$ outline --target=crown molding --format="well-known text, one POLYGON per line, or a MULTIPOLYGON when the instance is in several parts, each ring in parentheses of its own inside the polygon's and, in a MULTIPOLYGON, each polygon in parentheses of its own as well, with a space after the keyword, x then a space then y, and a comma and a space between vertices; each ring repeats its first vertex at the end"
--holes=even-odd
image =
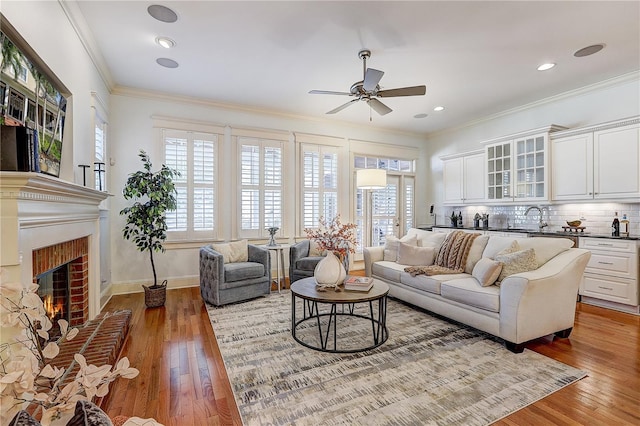
POLYGON ((102 80, 109 90, 113 88, 115 84, 106 62, 100 51, 93 35, 84 18, 78 6, 77 1, 70 1, 58 0, 58 2, 88 55, 96 68, 102 80))
POLYGON ((561 100, 586 94, 629 82, 640 81, 640 70, 638 70, 589 85, 545 98, 497 113, 464 123, 458 126, 451 127, 440 131, 427 134, 427 139, 436 137, 492 121, 504 117, 556 102, 561 100))
POLYGON ((568 129, 563 131, 556 132, 551 135, 551 139, 556 139, 561 137, 574 136, 594 132, 606 130, 631 125, 636 125, 640 124, 640 116, 636 116, 618 120, 577 128, 568 129))

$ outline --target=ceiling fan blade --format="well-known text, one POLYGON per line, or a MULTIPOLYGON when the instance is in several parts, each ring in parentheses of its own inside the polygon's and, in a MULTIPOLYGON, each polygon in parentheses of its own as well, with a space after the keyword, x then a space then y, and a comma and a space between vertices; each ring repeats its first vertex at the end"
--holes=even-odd
POLYGON ((358 101, 359 99, 360 98, 356 98, 352 100, 330 111, 325 114, 334 114, 344 109, 349 106, 353 103, 358 101))
POLYGON ((372 98, 367 101, 371 108, 381 115, 385 115, 391 112, 393 110, 378 100, 374 98, 372 98))
POLYGON ((320 94, 339 95, 352 95, 351 93, 347 92, 326 91, 323 90, 312 90, 307 93, 312 94, 320 94))
POLYGON ((384 73, 384 72, 375 69, 369 68, 366 70, 365 77, 363 83, 363 89, 368 92, 375 90, 384 73))
POLYGON ((408 96, 425 95, 426 91, 426 86, 422 85, 423 86, 416 86, 393 89, 383 90, 377 92, 377 96, 382 97, 393 97, 408 96))

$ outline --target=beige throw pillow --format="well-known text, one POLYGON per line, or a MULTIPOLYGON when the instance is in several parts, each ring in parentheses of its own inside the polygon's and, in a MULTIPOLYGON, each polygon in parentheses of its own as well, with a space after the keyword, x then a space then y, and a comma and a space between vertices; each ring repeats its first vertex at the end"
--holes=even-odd
POLYGON ((248 240, 241 240, 236 242, 224 243, 219 243, 211 245, 214 250, 222 254, 224 263, 248 262, 248 240))
POLYGON ((489 239, 489 235, 484 235, 476 238, 473 242, 469 251, 465 268, 465 273, 471 274, 474 268, 476 263, 482 258, 482 254, 484 251, 489 239))
POLYGON ((408 244, 413 246, 417 246, 417 239, 416 235, 408 235, 403 237, 399 239, 393 235, 388 235, 385 237, 384 256, 384 260, 396 262, 398 258, 398 250, 400 242, 408 244))
POLYGON ((497 261, 502 263, 502 269, 498 278, 498 284, 507 277, 514 274, 525 272, 537 269, 537 264, 535 256, 535 250, 532 248, 530 249, 504 254, 498 254, 495 259, 497 261))
POLYGON ((501 262, 497 261, 487 258, 481 258, 475 265, 472 272, 472 276, 479 282, 482 287, 486 287, 491 285, 495 283, 499 276, 502 270, 503 266, 501 262))
POLYGON ((409 266, 428 266, 433 264, 435 253, 435 248, 431 247, 420 247, 400 242, 398 249, 398 254, 397 263, 409 266))

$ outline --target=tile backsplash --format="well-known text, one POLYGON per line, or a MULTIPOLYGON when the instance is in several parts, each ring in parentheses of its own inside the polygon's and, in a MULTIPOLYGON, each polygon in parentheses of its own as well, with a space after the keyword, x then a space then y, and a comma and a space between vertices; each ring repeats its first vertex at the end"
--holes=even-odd
POLYGON ((450 207, 441 207, 436 221, 436 225, 449 225, 451 212, 462 212, 464 226, 473 226, 473 219, 476 213, 489 213, 489 228, 525 228, 531 230, 538 230, 538 210, 533 210, 525 217, 526 209, 534 205, 540 207, 543 212, 543 219, 548 225, 544 231, 563 231, 562 226, 567 226, 566 221, 582 220, 581 226, 585 226, 584 233, 607 235, 611 233, 611 225, 616 211, 620 220, 625 213, 629 222, 629 231, 632 236, 640 236, 640 203, 577 203, 573 204, 533 204, 490 206, 485 205, 450 207))

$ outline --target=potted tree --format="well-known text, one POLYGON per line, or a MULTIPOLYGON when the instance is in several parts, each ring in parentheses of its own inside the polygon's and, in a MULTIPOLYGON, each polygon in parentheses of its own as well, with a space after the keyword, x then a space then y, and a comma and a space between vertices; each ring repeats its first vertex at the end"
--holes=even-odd
POLYGON ((125 200, 135 199, 134 204, 121 210, 120 214, 126 216, 126 225, 123 230, 124 239, 133 240, 140 252, 149 251, 154 281, 152 286, 148 287, 143 285, 145 292, 145 303, 147 307, 156 307, 164 305, 166 298, 166 279, 160 285, 158 283, 153 254, 157 252, 164 252, 163 242, 166 238, 167 227, 165 213, 176 209, 176 191, 173 181, 173 177, 180 176, 179 172, 164 165, 157 171, 152 171, 152 164, 146 152, 141 149, 139 156, 143 164, 143 170, 130 174, 123 190, 125 200))

